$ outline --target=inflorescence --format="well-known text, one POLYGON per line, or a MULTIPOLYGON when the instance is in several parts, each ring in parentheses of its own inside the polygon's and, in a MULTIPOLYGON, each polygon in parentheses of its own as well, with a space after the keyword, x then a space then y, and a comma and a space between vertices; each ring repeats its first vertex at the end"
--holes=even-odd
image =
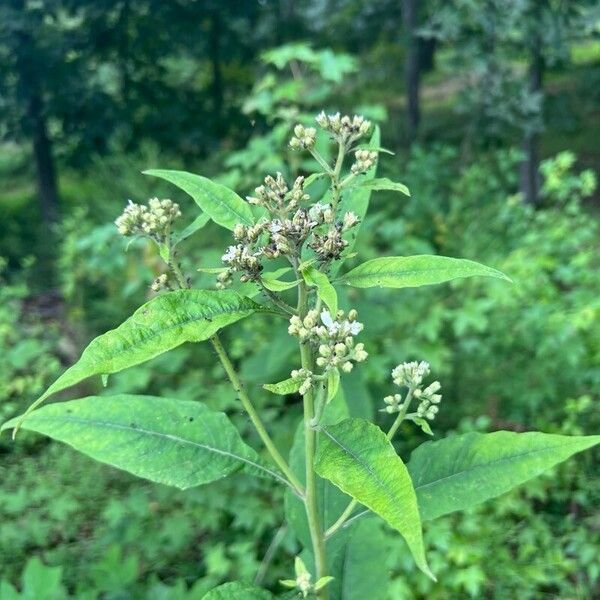
MULTIPOLYGON (((319 352, 315 363, 325 373, 333 369, 338 369, 347 373, 351 371, 354 364, 365 361, 368 356, 363 343, 355 344, 354 339, 363 329, 363 324, 357 321, 357 312, 353 309, 348 312, 347 317, 341 309, 334 318, 329 311, 323 310, 320 314, 314 309, 309 311, 304 319, 297 316, 291 316, 288 332, 292 335, 298 337, 304 342, 311 343, 319 352)), ((303 380, 299 391, 302 395, 307 392, 314 380, 315 374, 305 369, 292 371, 291 378, 303 380)))
POLYGON ((149 200, 148 205, 132 203, 131 199, 121 215, 116 219, 115 223, 120 234, 124 236, 134 236, 138 235, 150 237, 158 242, 162 242, 168 238, 172 224, 177 218, 181 216, 181 212, 178 204, 168 199, 159 200, 157 197, 149 200))
POLYGON ((384 411, 388 413, 397 413, 407 409, 406 403, 413 399, 420 400, 414 416, 425 419, 433 420, 439 411, 439 407, 442 397, 439 393, 441 385, 437 380, 423 389, 423 380, 430 372, 430 366, 426 361, 417 362, 403 363, 394 368, 392 372, 392 380, 397 386, 408 388, 408 392, 403 402, 401 394, 390 395, 384 398, 385 406, 384 411))

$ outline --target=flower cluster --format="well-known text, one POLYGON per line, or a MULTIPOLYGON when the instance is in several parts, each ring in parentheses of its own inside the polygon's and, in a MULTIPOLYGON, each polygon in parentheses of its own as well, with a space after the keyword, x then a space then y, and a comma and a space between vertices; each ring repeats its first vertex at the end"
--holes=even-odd
POLYGON ((305 128, 303 125, 299 124, 294 127, 294 136, 290 141, 290 147, 294 149, 309 149, 315 146, 316 138, 316 129, 312 127, 305 128))
POLYGON ((314 376, 312 372, 306 369, 302 368, 297 370, 292 370, 291 374, 291 378, 298 381, 300 384, 298 390, 301 395, 305 395, 311 387, 314 380, 314 376))
POLYGON ((251 226, 237 224, 233 231, 236 244, 230 246, 221 258, 229 270, 218 276, 218 287, 223 288, 231 282, 232 272, 242 271, 241 281, 257 281, 260 277, 263 259, 274 259, 282 256, 299 255, 302 247, 308 239, 308 246, 313 249, 321 262, 336 260, 348 245, 342 234, 352 228, 359 222, 359 218, 352 212, 345 213, 340 221, 336 221, 335 215, 331 205, 317 202, 309 208, 300 207, 301 203, 310 199, 304 191, 304 177, 298 177, 290 189, 279 172, 276 177, 266 176, 264 184, 255 189, 256 196, 247 198, 250 203, 266 208, 273 218, 269 219, 265 218, 251 226))
POLYGON ((246 197, 249 203, 255 205, 265 207, 270 213, 281 216, 288 215, 298 208, 301 202, 309 200, 309 195, 304 192, 304 176, 297 177, 291 189, 288 186, 281 173, 278 172, 275 178, 269 175, 265 179, 263 184, 255 189, 255 196, 246 197))
MULTIPOLYGON (((329 311, 323 310, 320 314, 315 310, 310 310, 304 319, 297 316, 291 317, 288 332, 304 341, 308 341, 318 348, 318 357, 315 364, 325 371, 338 368, 345 372, 351 372, 354 362, 363 362, 368 356, 362 343, 354 344, 354 338, 363 330, 363 325, 356 320, 358 316, 356 310, 349 310, 347 317, 341 309, 334 318, 329 311)), ((309 389, 310 381, 305 389, 309 389)), ((308 374, 304 373, 305 380, 308 374)))
POLYGON ((173 221, 181 215, 179 205, 168 199, 160 200, 157 198, 149 199, 148 206, 136 204, 130 201, 120 216, 116 219, 115 223, 120 234, 125 236, 142 235, 148 236, 158 241, 162 241, 168 236, 173 221))
POLYGON ((351 172, 358 175, 359 174, 364 173, 374 166, 376 162, 378 154, 374 151, 364 149, 360 149, 355 152, 355 161, 351 168, 351 172))
POLYGON ((430 368, 429 363, 422 361, 418 363, 417 362, 403 363, 394 368, 392 372, 393 383, 401 387, 404 386, 410 388, 415 388, 421 384, 424 377, 430 373, 430 368))
POLYGON ((389 395, 383 399, 386 405, 383 411, 390 413, 394 413, 405 410, 406 402, 413 398, 420 401, 414 416, 421 418, 433 420, 439 411, 439 406, 442 396, 438 394, 442 385, 436 380, 424 389, 422 384, 423 380, 430 372, 430 366, 426 361, 403 363, 393 369, 392 376, 394 383, 399 386, 408 388, 409 392, 403 402, 401 394, 389 395))
POLYGON ((168 274, 164 273, 155 278, 151 286, 151 290, 157 293, 169 287, 168 274))
POLYGON ((296 557, 295 562, 295 579, 291 579, 281 580, 280 582, 283 586, 288 588, 297 589, 304 599, 311 595, 316 594, 326 586, 333 580, 333 577, 329 576, 322 577, 312 585, 312 577, 310 573, 307 569, 304 563, 300 557, 296 557))
POLYGON ((439 411, 439 407, 438 406, 442 398, 441 394, 436 393, 441 389, 441 384, 437 381, 435 381, 424 389, 417 388, 413 394, 416 399, 420 400, 417 410, 417 415, 420 417, 433 420, 439 411))
POLYGON ((322 111, 316 118, 317 124, 324 130, 330 133, 336 141, 346 148, 349 148, 353 143, 369 133, 371 126, 371 122, 358 115, 351 117, 346 115, 342 116, 338 113, 331 115, 327 115, 322 111))

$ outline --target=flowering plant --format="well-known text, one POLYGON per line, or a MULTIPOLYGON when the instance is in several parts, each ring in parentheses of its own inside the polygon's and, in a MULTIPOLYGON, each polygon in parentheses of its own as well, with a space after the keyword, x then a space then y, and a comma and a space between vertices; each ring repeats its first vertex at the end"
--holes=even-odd
MULTIPOLYGON (((174 228, 182 212, 172 200, 151 199, 146 206, 130 203, 115 223, 122 236, 144 236, 156 244, 167 268, 150 286, 156 295, 118 327, 91 341, 77 363, 64 372, 24 414, 4 424, 1 429, 29 429, 57 439, 92 457, 143 478, 183 489, 211 482, 240 470, 286 486, 285 516, 304 551, 295 560, 295 576, 281 581, 283 597, 352 598, 376 597, 374 586, 386 586, 383 578, 365 587, 367 557, 359 553, 379 536, 377 516, 403 536, 418 568, 432 578, 422 534, 423 522, 495 497, 581 450, 598 443, 600 436, 573 437, 530 432, 467 433, 420 445, 405 465, 392 444, 402 422, 410 421, 429 434, 442 400, 440 382, 425 383, 431 369, 425 361, 401 363, 391 372, 390 394, 383 399, 381 413, 395 417, 385 431, 369 420, 350 417, 340 380, 369 357, 364 344, 358 340, 364 328, 355 309, 338 306, 343 288, 401 288, 437 284, 460 278, 478 276, 509 280, 503 273, 475 262, 440 256, 379 257, 345 270, 374 189, 409 193, 403 184, 374 176, 380 151, 378 129, 362 117, 319 114, 315 122, 338 153, 332 164, 317 149, 317 128, 296 125, 290 148, 311 154, 321 170, 295 179, 290 185, 281 174, 266 177, 253 196, 243 200, 235 192, 204 177, 184 172, 156 170, 146 172, 175 184, 193 197, 203 212, 181 233, 174 228), (262 455, 244 441, 227 416, 200 403, 176 399, 128 395, 82 398, 38 407, 46 398, 94 375, 106 376, 150 359, 181 344, 209 340, 229 380, 265 447, 262 455), (252 315, 282 317, 299 345, 296 364, 291 365, 289 378, 262 386, 270 393, 295 397, 303 405, 303 415, 288 459, 275 444, 220 338, 220 330, 252 315), (211 221, 231 231, 234 239, 222 256, 222 265, 203 270, 216 274, 215 290, 194 289, 178 258, 178 243, 211 221), (327 190, 315 195, 313 183, 327 179, 327 190), (356 569, 347 569, 348 557, 354 557, 356 569)), ((270 592, 243 582, 230 582, 208 593, 205 598, 271 598, 270 592)))

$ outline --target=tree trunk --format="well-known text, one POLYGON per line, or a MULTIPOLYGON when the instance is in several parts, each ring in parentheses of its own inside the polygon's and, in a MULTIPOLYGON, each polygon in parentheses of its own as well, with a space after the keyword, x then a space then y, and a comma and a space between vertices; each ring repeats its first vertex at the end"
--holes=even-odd
POLYGON ((428 38, 421 37, 418 38, 419 56, 420 72, 423 73, 429 72, 433 70, 435 65, 435 53, 437 41, 434 37, 428 38))
POLYGON ((30 99, 29 114, 32 130, 32 139, 37 178, 37 187, 41 213, 44 224, 48 227, 57 219, 59 202, 54 161, 53 158, 51 141, 49 137, 41 98, 38 93, 34 93, 30 99))
POLYGON ((51 232, 51 224, 58 218, 58 193, 52 148, 52 144, 48 132, 42 90, 33 56, 33 50, 34 44, 32 36, 25 32, 20 32, 15 50, 18 81, 19 98, 27 109, 23 125, 23 132, 32 140, 38 195, 42 220, 48 232, 51 232))
POLYGON ((221 120, 223 108, 223 82, 221 64, 221 19, 218 11, 214 10, 211 15, 209 41, 209 50, 212 69, 212 81, 211 92, 213 104, 213 113, 218 134, 221 130, 221 120))
POLYGON ((420 62, 419 41, 416 35, 417 10, 418 0, 403 0, 403 23, 407 42, 405 64, 405 81, 407 104, 407 136, 410 145, 416 139, 420 121, 420 107, 419 98, 420 76, 420 62))
MULTIPOLYGON (((540 199, 539 196, 541 185, 541 177, 539 171, 539 132, 534 128, 529 128, 525 133, 523 141, 523 150, 525 157, 521 165, 521 189, 524 201, 528 204, 535 206, 539 204, 540 199)), ((529 71, 529 92, 538 94, 542 92, 543 80, 544 62, 542 53, 540 36, 537 34, 531 53, 531 61, 529 71)))

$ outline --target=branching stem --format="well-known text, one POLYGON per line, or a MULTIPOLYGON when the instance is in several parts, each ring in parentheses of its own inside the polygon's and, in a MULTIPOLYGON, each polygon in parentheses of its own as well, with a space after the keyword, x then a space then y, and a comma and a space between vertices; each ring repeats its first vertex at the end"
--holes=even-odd
MULTIPOLYGON (((283 473, 297 495, 303 498, 305 493, 302 484, 293 472, 275 445, 273 441, 256 410, 227 353, 223 346, 217 333, 215 333, 210 340, 237 395, 262 441, 273 460, 283 473)), ((168 264, 181 289, 189 289, 189 284, 177 262, 171 258, 168 264)))

